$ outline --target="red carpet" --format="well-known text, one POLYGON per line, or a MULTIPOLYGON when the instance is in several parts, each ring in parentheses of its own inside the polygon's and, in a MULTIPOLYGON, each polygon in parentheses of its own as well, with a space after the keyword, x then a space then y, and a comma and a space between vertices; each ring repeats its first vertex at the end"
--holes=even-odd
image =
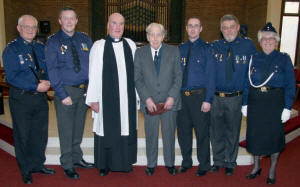
MULTIPOLYGON (((193 174, 196 172, 196 167, 194 167, 186 173, 173 176, 169 175, 164 167, 158 167, 153 176, 147 177, 144 172, 145 166, 135 166, 132 173, 125 173, 111 172, 108 176, 104 177, 99 176, 97 169, 91 169, 87 170, 83 169, 76 169, 80 175, 80 180, 72 180, 65 177, 62 170, 59 166, 48 166, 57 170, 57 173, 50 176, 39 174, 33 174, 33 184, 30 186, 54 187, 66 186, 79 187, 89 186, 122 187, 126 186, 135 187, 149 186, 176 187, 226 187, 245 187, 243 186, 257 187, 266 186, 266 179, 268 174, 269 162, 269 158, 264 158, 261 163, 262 169, 262 175, 253 180, 248 180, 244 177, 251 169, 252 166, 241 166, 237 167, 233 176, 226 176, 224 173, 224 169, 222 169, 217 173, 209 173, 203 177, 197 177, 193 174)), ((286 149, 283 151, 279 160, 277 171, 277 180, 274 186, 293 187, 299 186, 300 182, 299 167, 300 169, 300 151, 299 147, 300 143, 300 135, 295 139, 286 145, 286 149)), ((29 186, 23 184, 20 175, 15 158, 0 149, 0 186, 8 187, 19 186, 29 186)))

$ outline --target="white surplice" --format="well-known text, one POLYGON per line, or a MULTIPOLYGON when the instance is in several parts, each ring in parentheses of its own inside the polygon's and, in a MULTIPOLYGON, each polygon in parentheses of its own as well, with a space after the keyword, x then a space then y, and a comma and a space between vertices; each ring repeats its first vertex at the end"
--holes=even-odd
MULTIPOLYGON (((106 40, 102 39, 95 42, 92 47, 90 52, 89 61, 89 82, 86 99, 86 104, 90 106, 92 102, 99 102, 99 113, 92 112, 92 116, 94 120, 93 125, 93 131, 99 136, 104 136, 103 117, 102 91, 102 82, 103 60, 105 41, 106 40)), ((123 42, 116 43, 112 43, 116 59, 118 74, 119 87, 120 105, 121 134, 123 136, 129 136, 129 117, 128 104, 127 81, 127 77, 125 59, 124 51, 123 46, 123 42)), ((132 40, 125 38, 131 49, 133 57, 136 49, 136 45, 132 40)))

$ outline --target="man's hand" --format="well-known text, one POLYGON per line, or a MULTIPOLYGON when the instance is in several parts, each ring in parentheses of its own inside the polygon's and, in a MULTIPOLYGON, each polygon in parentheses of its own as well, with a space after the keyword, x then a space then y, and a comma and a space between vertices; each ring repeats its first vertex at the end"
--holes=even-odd
POLYGON ((174 103, 174 98, 173 97, 169 97, 165 100, 167 101, 164 103, 164 109, 169 110, 173 107, 174 103))
POLYGON ((90 106, 93 111, 97 113, 99 112, 99 102, 92 102, 90 106))
POLYGON ((157 110, 156 106, 151 97, 150 96, 147 100, 146 98, 146 103, 147 109, 150 111, 148 112, 153 112, 157 110))
POLYGON ((50 82, 46 80, 40 80, 40 81, 37 88, 37 92, 47 92, 49 90, 50 86, 50 82))
POLYGON ((62 104, 67 105, 72 105, 72 100, 70 96, 68 96, 68 97, 62 100, 62 104))
POLYGON ((204 112, 209 112, 211 108, 211 104, 207 102, 203 102, 201 107, 201 111, 204 112))

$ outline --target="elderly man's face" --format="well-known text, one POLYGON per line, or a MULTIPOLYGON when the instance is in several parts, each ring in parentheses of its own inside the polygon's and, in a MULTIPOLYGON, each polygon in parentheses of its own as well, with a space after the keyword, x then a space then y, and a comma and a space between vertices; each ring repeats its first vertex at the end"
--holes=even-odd
POLYGON ((74 34, 75 28, 77 24, 78 20, 76 15, 74 11, 70 10, 65 10, 67 11, 62 11, 61 16, 60 14, 59 22, 61 26, 61 28, 66 34, 70 35, 70 36, 74 34))
POLYGON ((33 40, 36 35, 37 31, 37 24, 33 18, 29 17, 24 17, 24 18, 21 24, 17 26, 17 29, 20 34, 20 35, 25 41, 30 42, 33 40))
POLYGON ((164 38, 164 34, 160 27, 156 25, 153 25, 150 30, 150 31, 147 35, 147 39, 149 42, 152 48, 157 49, 159 48, 164 38))
POLYGON ((228 21, 223 21, 221 25, 221 31, 225 39, 229 42, 230 42, 234 41, 238 34, 240 27, 239 23, 238 25, 234 20, 226 20, 228 21))
POLYGON ((118 39, 122 37, 124 30, 125 21, 123 16, 119 14, 115 13, 117 14, 112 14, 109 19, 108 26, 107 24, 109 35, 113 38, 118 39))
POLYGON ((195 18, 191 18, 190 20, 189 18, 186 28, 186 30, 190 40, 194 40, 199 38, 200 32, 202 31, 202 27, 200 23, 200 20, 195 18))

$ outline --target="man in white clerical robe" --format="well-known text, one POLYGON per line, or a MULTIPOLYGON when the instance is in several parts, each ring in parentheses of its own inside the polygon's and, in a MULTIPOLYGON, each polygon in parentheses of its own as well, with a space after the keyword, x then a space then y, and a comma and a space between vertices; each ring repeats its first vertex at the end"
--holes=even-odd
POLYGON ((95 132, 94 155, 96 168, 98 168, 101 176, 105 176, 111 171, 115 171, 132 172, 132 165, 137 161, 137 115, 136 94, 134 82, 134 70, 133 59, 136 48, 135 42, 127 38, 122 38, 124 27, 124 17, 118 13, 113 13, 109 18, 107 27, 109 34, 106 38, 96 41, 93 46, 90 53, 89 84, 87 93, 86 104, 90 106, 93 110, 92 115, 94 119, 93 128, 93 132, 95 132))

